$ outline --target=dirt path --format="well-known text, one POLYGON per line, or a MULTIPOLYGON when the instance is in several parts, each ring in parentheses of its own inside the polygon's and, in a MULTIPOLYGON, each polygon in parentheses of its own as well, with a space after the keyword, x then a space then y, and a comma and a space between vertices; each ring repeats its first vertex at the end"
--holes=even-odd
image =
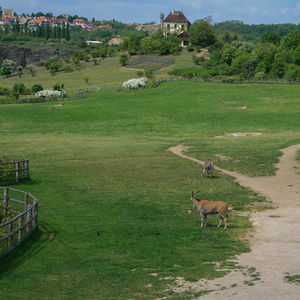
MULTIPOLYGON (((252 252, 240 255, 235 261, 243 268, 231 272, 223 277, 213 281, 202 280, 196 282, 187 282, 182 278, 177 278, 175 286, 170 288, 176 292, 183 292, 189 290, 196 292, 205 291, 213 291, 199 298, 203 300, 220 298, 224 299, 245 299, 250 300, 259 298, 276 300, 289 299, 300 299, 300 285, 286 281, 284 277, 300 275, 300 177, 296 171, 299 165, 295 160, 295 155, 300 149, 300 144, 281 150, 283 154, 276 166, 278 170, 274 177, 259 177, 253 178, 234 172, 215 167, 215 169, 234 177, 239 184, 263 194, 269 200, 278 208, 250 215, 256 230, 250 239, 252 252)), ((169 149, 173 153, 187 159, 203 165, 203 162, 187 156, 183 152, 189 148, 180 145, 169 149)))

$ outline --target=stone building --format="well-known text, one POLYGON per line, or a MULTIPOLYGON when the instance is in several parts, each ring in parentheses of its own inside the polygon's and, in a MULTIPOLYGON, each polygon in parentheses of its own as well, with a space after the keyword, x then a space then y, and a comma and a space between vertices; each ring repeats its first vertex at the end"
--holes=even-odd
POLYGON ((14 10, 12 9, 7 9, 3 8, 3 15, 6 15, 12 17, 14 16, 14 10))
POLYGON ((176 11, 173 9, 168 16, 164 19, 164 15, 162 12, 161 17, 161 29, 163 33, 166 37, 170 35, 171 34, 175 34, 179 35, 183 33, 188 31, 188 26, 189 28, 190 23, 183 13, 180 11, 176 11))

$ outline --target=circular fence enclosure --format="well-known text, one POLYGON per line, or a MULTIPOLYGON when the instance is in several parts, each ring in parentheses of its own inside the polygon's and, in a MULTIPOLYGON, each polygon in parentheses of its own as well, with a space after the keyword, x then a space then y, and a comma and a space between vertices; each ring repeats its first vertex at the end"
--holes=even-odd
POLYGON ((26 239, 38 226, 38 199, 33 196, 29 193, 22 191, 6 187, 0 187, 0 199, 2 200, 0 204, 0 258, 12 250, 26 239))

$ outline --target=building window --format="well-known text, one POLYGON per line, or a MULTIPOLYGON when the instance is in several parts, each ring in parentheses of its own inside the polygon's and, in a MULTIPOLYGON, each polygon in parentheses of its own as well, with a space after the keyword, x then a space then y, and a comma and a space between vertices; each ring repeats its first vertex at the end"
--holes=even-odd
POLYGON ((176 29, 177 28, 177 24, 174 24, 174 28, 176 29))

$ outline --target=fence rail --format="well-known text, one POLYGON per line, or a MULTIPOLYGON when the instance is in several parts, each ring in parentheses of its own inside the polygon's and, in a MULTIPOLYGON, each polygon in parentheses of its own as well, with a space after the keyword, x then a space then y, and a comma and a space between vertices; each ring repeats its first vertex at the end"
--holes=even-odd
POLYGON ((15 180, 18 182, 18 180, 22 179, 29 178, 29 159, 15 159, 3 157, 1 157, 0 164, 0 181, 4 181, 15 180))
POLYGON ((92 87, 81 89, 76 90, 79 92, 123 92, 135 90, 133 89, 124 88, 121 86, 104 86, 100 87, 92 87))
POLYGON ((38 224, 38 199, 33 196, 29 193, 22 191, 6 187, 0 187, 0 191, 3 190, 3 197, 0 197, 1 200, 3 200, 3 205, 2 212, 0 212, 0 216, 3 215, 2 219, 7 219, 9 215, 11 218, 0 224, 0 257, 3 256, 12 250, 21 243, 37 228, 38 224), (23 195, 23 200, 15 199, 16 198, 20 198, 20 195, 23 195), (12 194, 13 198, 9 196, 12 194), (19 208, 18 211, 14 209, 19 208))
MULTIPOLYGON (((237 78, 223 77, 225 78, 207 77, 183 76, 170 76, 168 77, 164 77, 160 78, 153 82, 147 84, 146 88, 150 88, 157 87, 160 83, 164 82, 177 81, 193 81, 200 82, 223 83, 242 84, 249 83, 257 83, 280 84, 300 84, 300 79, 285 79, 267 78, 257 79, 237 78)), ((100 87, 90 87, 82 89, 79 89, 75 92, 119 92, 132 91, 136 89, 123 88, 122 86, 104 86, 100 87)))
POLYGON ((73 96, 67 96, 63 98, 61 97, 43 97, 35 98, 37 97, 25 98, 14 99, 4 98, 0 99, 0 104, 13 104, 32 103, 42 103, 49 102, 66 101, 79 99, 87 97, 86 96, 85 92, 81 92, 75 91, 73 96))
POLYGON ((202 82, 223 83, 235 83, 239 84, 248 83, 260 83, 281 84, 298 84, 300 83, 300 79, 289 79, 267 78, 244 78, 226 77, 222 78, 216 77, 207 77, 185 76, 171 76, 169 77, 159 78, 156 82, 158 85, 160 82, 177 81, 191 81, 202 82))

